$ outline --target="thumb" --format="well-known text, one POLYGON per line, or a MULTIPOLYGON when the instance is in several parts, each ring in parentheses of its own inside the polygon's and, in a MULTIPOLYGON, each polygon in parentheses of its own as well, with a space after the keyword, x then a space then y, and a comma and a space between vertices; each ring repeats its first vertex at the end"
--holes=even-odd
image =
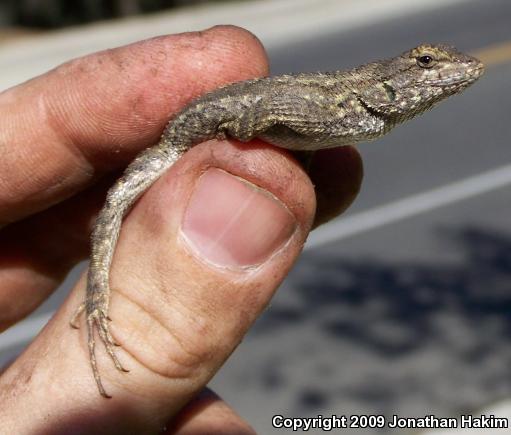
POLYGON ((113 398, 109 400, 98 395, 89 364, 85 328, 75 331, 68 327, 70 317, 83 298, 86 280, 82 278, 62 308, 28 349, 3 375, 1 383, 13 392, 9 406, 14 414, 31 408, 31 422, 22 421, 30 430, 45 432, 82 428, 99 433, 140 433, 158 430, 204 387, 231 353, 268 302, 300 252, 314 217, 314 190, 307 176, 288 154, 258 142, 247 144, 212 141, 193 148, 141 198, 125 220, 115 254, 111 272, 112 295, 110 309, 112 335, 121 346, 115 350, 128 373, 118 372, 98 342, 97 362, 106 390, 113 398))

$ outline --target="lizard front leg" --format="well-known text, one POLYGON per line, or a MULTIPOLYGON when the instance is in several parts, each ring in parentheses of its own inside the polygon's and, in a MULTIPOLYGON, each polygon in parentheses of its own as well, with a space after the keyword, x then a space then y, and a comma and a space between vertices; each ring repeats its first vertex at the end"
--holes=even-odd
POLYGON ((220 124, 216 135, 217 139, 224 139, 227 137, 231 137, 242 142, 247 142, 258 136, 263 132, 275 125, 276 121, 273 117, 259 114, 259 116, 248 113, 239 118, 224 122, 220 124))

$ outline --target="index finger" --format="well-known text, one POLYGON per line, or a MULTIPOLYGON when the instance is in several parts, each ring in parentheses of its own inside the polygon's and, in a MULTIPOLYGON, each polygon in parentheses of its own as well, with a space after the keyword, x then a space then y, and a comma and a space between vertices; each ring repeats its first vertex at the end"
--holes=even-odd
POLYGON ((193 98, 222 84, 267 74, 267 59, 261 44, 251 33, 232 26, 218 26, 203 32, 159 37, 71 61, 39 77, 0 94, 0 227, 62 201, 84 188, 105 172, 123 166, 140 150, 156 142, 170 116, 193 98))

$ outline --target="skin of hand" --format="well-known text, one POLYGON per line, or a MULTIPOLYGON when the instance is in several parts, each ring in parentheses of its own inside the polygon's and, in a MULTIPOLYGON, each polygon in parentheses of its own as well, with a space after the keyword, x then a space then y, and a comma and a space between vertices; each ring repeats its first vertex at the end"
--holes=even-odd
MULTIPOLYGON (((167 427, 168 433, 253 433, 252 429, 227 405, 204 387, 226 360, 268 302, 298 256, 310 229, 336 216, 349 206, 358 192, 362 178, 362 161, 352 146, 322 151, 313 158, 308 177, 290 153, 257 141, 245 145, 230 140, 205 142, 193 148, 138 201, 124 222, 112 269, 111 325, 120 358, 130 373, 117 372, 100 346, 97 360, 112 400, 98 395, 89 364, 85 327, 73 331, 68 324, 86 289, 83 275, 59 310, 27 349, 0 376, 0 425, 7 433, 156 433, 167 427)), ((108 187, 139 150, 156 143, 168 119, 194 97, 229 82, 268 74, 267 57, 257 38, 242 29, 222 25, 202 32, 159 37, 77 59, 0 94, 0 325, 3 330, 30 314, 61 282, 71 267, 88 256, 90 230, 108 187)))

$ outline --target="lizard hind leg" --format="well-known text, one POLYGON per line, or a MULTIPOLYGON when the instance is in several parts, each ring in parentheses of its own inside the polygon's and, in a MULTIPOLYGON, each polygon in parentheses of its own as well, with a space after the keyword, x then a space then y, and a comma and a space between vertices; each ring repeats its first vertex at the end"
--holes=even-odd
POLYGON ((96 339, 98 335, 110 358, 113 362, 117 370, 127 372, 120 362, 113 348, 117 345, 111 334, 108 315, 110 295, 110 269, 122 222, 124 216, 141 194, 168 168, 185 152, 184 147, 177 147, 170 141, 168 152, 164 148, 165 143, 162 142, 144 151, 129 165, 124 174, 109 191, 104 206, 98 215, 92 235, 91 259, 88 272, 86 294, 84 308, 80 307, 73 320, 82 312, 86 312, 89 357, 93 375, 100 393, 103 397, 109 397, 102 384, 96 358, 96 339))

